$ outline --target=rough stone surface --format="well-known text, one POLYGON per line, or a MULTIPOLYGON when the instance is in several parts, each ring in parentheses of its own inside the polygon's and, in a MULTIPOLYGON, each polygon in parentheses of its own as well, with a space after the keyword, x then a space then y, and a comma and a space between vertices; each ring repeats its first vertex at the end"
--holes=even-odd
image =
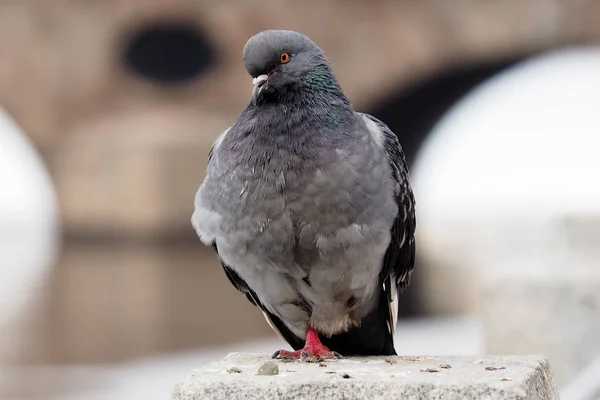
POLYGON ((266 361, 261 365, 255 373, 255 375, 278 375, 279 373, 279 369, 278 364, 274 361, 266 361))
POLYGON ((575 274, 572 267, 568 276, 556 277, 528 277, 520 275, 496 279, 486 284, 481 304, 481 313, 487 353, 496 354, 545 354, 552 364, 557 384, 561 385, 566 384, 589 363, 600 355, 600 277, 589 275, 585 276, 575 274))
POLYGON ((254 376, 254 370, 270 357, 265 354, 252 354, 232 353, 222 360, 193 371, 175 388, 172 399, 176 400, 223 399, 231 400, 303 399, 353 400, 366 399, 413 399, 432 398, 439 399, 558 399, 549 364, 544 358, 536 356, 433 357, 378 357, 348 358, 321 363, 279 362, 280 372, 278 376, 254 376), (239 368, 243 373, 231 374, 226 371, 233 366, 239 368))

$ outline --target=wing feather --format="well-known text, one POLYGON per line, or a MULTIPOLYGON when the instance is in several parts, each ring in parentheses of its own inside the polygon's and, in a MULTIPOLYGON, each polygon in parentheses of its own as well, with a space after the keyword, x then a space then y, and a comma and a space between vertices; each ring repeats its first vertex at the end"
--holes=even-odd
POLYGON ((385 254, 380 274, 390 305, 390 322, 392 335, 394 331, 397 318, 398 303, 397 295, 405 289, 410 282, 412 273, 414 269, 416 248, 415 241, 416 220, 415 209, 415 200, 410 182, 408 167, 403 150, 396 135, 390 130, 388 126, 373 116, 366 114, 361 114, 365 119, 375 125, 379 141, 386 151, 395 184, 395 195, 398 208, 398 212, 391 229, 391 241, 385 254))

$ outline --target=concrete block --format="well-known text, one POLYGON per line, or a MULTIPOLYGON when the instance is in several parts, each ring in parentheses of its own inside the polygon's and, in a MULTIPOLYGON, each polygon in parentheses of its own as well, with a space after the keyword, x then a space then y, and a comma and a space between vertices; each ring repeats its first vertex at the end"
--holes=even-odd
MULTIPOLYGON (((515 274, 491 280, 485 284, 480 304, 486 354, 544 354, 551 361, 557 384, 561 386, 568 383, 589 363, 600 355, 600 276, 592 274, 576 273, 575 265, 571 268, 564 268, 562 277, 548 272, 545 278, 535 275, 515 274)), ((523 265, 524 270, 528 267, 535 267, 531 265, 523 265)))
POLYGON ((223 399, 232 400, 306 399, 349 400, 372 399, 526 399, 558 399, 549 364, 544 358, 536 356, 430 357, 374 357, 348 358, 320 363, 282 362, 278 360, 279 374, 272 376, 258 376, 254 373, 266 362, 271 361, 268 354, 252 354, 232 353, 223 359, 193 371, 175 388, 172 399, 177 400, 223 399))

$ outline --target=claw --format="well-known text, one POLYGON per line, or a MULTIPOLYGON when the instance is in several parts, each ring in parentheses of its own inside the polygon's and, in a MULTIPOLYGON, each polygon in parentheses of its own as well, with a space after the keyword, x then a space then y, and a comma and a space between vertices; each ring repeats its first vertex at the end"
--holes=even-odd
POLYGON ((272 358, 287 360, 300 360, 306 362, 316 362, 314 363, 322 362, 326 359, 338 359, 343 358, 339 352, 332 351, 321 343, 319 339, 316 331, 312 329, 308 329, 306 342, 304 348, 296 351, 280 350, 276 351, 272 356, 272 358))

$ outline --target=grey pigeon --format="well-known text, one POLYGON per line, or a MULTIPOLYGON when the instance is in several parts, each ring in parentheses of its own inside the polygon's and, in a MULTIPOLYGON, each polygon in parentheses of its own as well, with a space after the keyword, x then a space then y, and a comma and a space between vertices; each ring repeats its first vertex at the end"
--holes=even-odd
POLYGON ((282 30, 267 30, 250 37, 243 51, 243 62, 253 81, 252 99, 233 125, 218 137, 209 153, 206 177, 196 195, 192 223, 203 244, 213 246, 231 283, 262 311, 269 324, 295 351, 279 350, 272 357, 283 358, 321 359, 353 355, 395 355, 393 336, 397 318, 397 296, 409 283, 415 260, 415 204, 404 154, 396 136, 385 124, 370 115, 355 112, 344 94, 324 53, 312 40, 297 32, 282 30))

